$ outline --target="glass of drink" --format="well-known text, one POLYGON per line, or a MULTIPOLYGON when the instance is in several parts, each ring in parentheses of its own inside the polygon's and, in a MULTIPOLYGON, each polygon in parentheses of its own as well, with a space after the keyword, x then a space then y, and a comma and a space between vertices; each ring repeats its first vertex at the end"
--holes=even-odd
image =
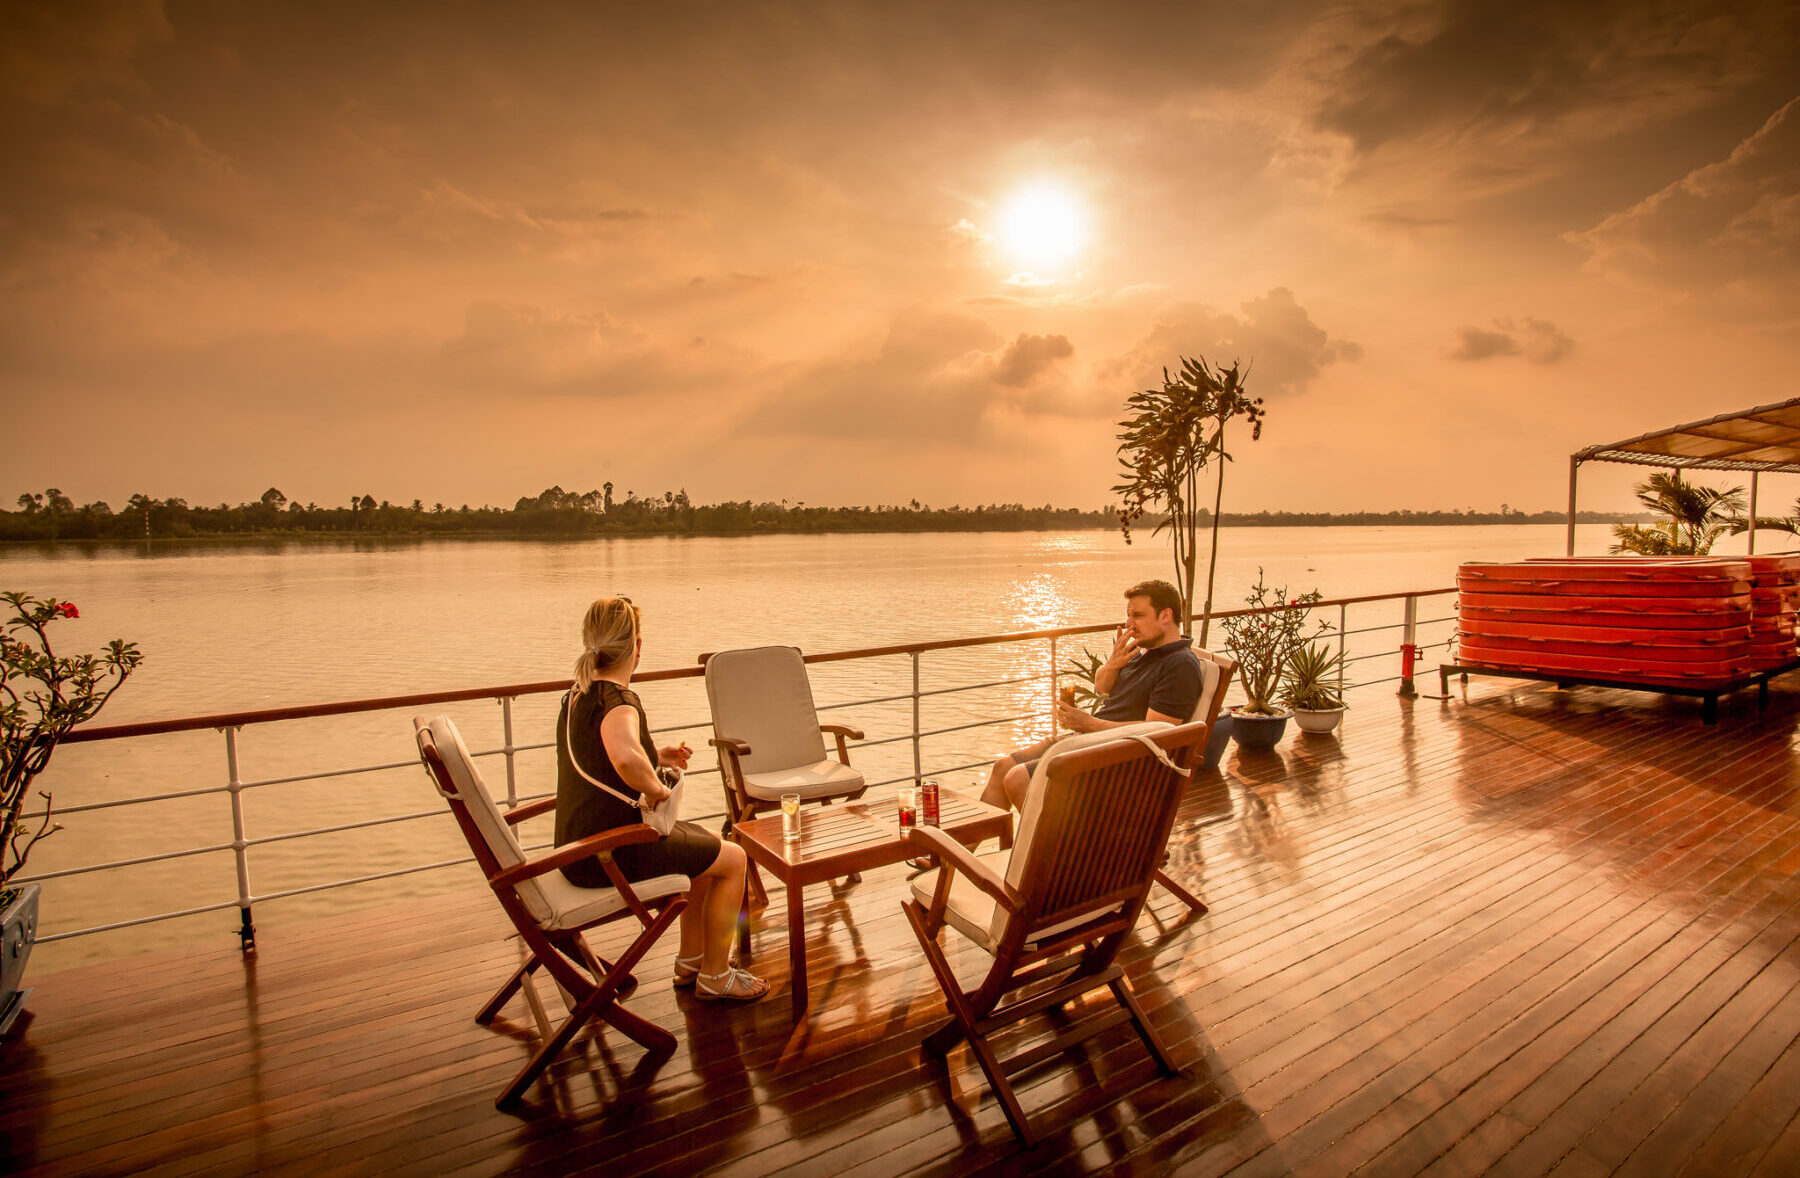
POLYGON ((796 793, 785 793, 780 796, 783 838, 784 843, 797 843, 800 839, 800 795, 796 793))
POLYGON ((1063 685, 1060 690, 1060 694, 1061 702, 1072 706, 1075 704, 1076 692, 1076 687, 1073 685, 1063 685))
POLYGON ((902 835, 911 830, 916 823, 916 811, 917 805, 915 788, 911 786, 899 788, 898 795, 899 827, 902 835))

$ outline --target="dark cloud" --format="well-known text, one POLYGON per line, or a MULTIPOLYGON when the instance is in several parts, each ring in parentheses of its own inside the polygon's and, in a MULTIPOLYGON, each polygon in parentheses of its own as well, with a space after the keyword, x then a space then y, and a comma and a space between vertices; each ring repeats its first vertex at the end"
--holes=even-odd
POLYGON ((1314 116, 1319 126, 1347 135, 1362 153, 1407 140, 1478 138, 1506 146, 1504 156, 1461 162, 1470 169, 1487 168, 1489 180, 1504 180, 1521 143, 1546 138, 1566 146, 1569 139, 1605 135, 1715 99, 1775 70, 1791 69, 1800 27, 1790 0, 1748 0, 1720 5, 1695 5, 1683 0, 1443 0, 1427 5, 1397 7, 1384 16, 1364 17, 1375 36, 1347 62, 1314 116))
POLYGON ((1457 343, 1445 352, 1446 358, 1458 361, 1471 362, 1503 357, 1522 356, 1534 364, 1552 364, 1568 356, 1574 349, 1574 340, 1550 321, 1526 317, 1517 321, 1507 318, 1493 320, 1494 330, 1465 326, 1459 329, 1457 343))
POLYGON ((995 414, 1066 416, 1087 412, 1060 363, 1074 355, 1074 345, 1066 336, 1020 334, 1007 344, 987 323, 972 316, 914 309, 896 316, 881 347, 871 355, 852 351, 788 377, 776 377, 774 391, 750 414, 745 427, 758 433, 906 439, 968 444, 993 435, 995 414))
POLYGON ((1463 326, 1459 331, 1459 341, 1447 354, 1448 358, 1461 361, 1477 361, 1497 357, 1518 355, 1522 350, 1518 342, 1507 333, 1463 326))
POLYGON ((1299 393, 1331 363, 1360 360, 1363 348, 1351 341, 1329 339, 1287 288, 1278 287, 1241 305, 1242 318, 1195 303, 1170 306, 1157 314, 1158 324, 1141 342, 1103 368, 1102 378, 1128 380, 1140 385, 1160 379, 1161 368, 1177 366, 1178 357, 1203 357, 1218 367, 1241 361, 1248 371, 1248 388, 1257 395, 1270 396, 1299 393))
POLYGON ((1728 293, 1727 314, 1792 317, 1794 300, 1800 297, 1800 98, 1788 102, 1723 159, 1697 169, 1630 208, 1608 217, 1590 230, 1566 236, 1589 251, 1591 268, 1629 282, 1691 292, 1728 293))
POLYGON ((1005 350, 994 369, 993 378, 998 384, 1016 388, 1028 385, 1056 361, 1071 357, 1075 351, 1066 336, 1058 335, 1033 336, 1021 333, 1005 350))

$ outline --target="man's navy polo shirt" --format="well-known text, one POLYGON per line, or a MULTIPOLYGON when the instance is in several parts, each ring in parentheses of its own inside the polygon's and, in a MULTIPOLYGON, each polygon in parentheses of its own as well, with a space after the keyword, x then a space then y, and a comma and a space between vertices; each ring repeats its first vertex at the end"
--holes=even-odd
POLYGON ((1182 636, 1154 647, 1141 649, 1119 672, 1112 691, 1095 714, 1099 719, 1132 722, 1144 720, 1151 709, 1184 724, 1192 714, 1199 700, 1203 681, 1198 659, 1193 653, 1191 638, 1182 636))

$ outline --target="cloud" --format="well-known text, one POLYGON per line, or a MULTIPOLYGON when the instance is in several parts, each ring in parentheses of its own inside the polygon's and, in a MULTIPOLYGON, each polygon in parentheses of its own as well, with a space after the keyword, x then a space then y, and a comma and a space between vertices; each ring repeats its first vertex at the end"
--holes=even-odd
POLYGON ((691 336, 677 343, 654 340, 643 327, 604 313, 569 313, 531 304, 485 301, 469 305, 462 330, 444 343, 440 354, 448 380, 468 387, 506 390, 526 388, 609 398, 686 389, 722 376, 746 357, 701 337, 691 336))
POLYGON ((1521 347, 1512 336, 1503 332, 1491 331, 1465 326, 1459 330, 1459 343, 1447 353, 1448 358, 1459 361, 1472 362, 1502 356, 1514 356, 1520 353, 1521 347))
POLYGON ((1029 288, 1050 286, 1055 284, 1055 278, 1041 277, 1030 271, 1022 271, 1013 274, 1003 280, 1002 285, 1029 288))
POLYGON ((1566 235, 1566 239, 1590 251, 1589 269, 1631 284, 1695 292, 1729 289, 1746 297, 1732 300, 1732 311, 1791 316, 1793 299, 1800 297, 1800 97, 1781 107, 1724 159, 1696 169, 1628 209, 1609 216, 1588 231, 1566 235))
POLYGON ((1074 354, 1073 346, 1064 335, 1031 336, 1021 333, 1005 350, 994 369, 993 378, 998 384, 1016 388, 1028 385, 1058 360, 1069 358, 1074 354))
POLYGON ((905 439, 964 445, 997 436, 1022 416, 1071 416, 1087 412, 1063 363, 1075 355, 1074 343, 1064 335, 1020 333, 1008 343, 982 319, 957 313, 912 308, 897 315, 880 347, 872 353, 855 348, 771 382, 771 391, 744 422, 749 432, 775 435, 905 439))
POLYGON ((1402 140, 1473 135, 1517 146, 1539 137, 1565 141, 1665 121, 1676 112, 1693 109, 1763 72, 1794 43, 1796 25, 1787 0, 1750 0, 1719 11, 1674 0, 1591 0, 1574 6, 1557 0, 1441 0, 1432 4, 1402 6, 1366 22, 1371 38, 1350 58, 1314 114, 1317 125, 1347 135, 1362 153, 1402 140))
POLYGON ((966 218, 962 218, 949 228, 948 232, 955 238, 971 246, 979 246, 992 240, 992 236, 979 228, 966 218))
POLYGON ((1494 319, 1495 331, 1466 325, 1458 330, 1458 342, 1444 353, 1447 359, 1465 362, 1473 362, 1502 357, 1523 356, 1533 364, 1551 364, 1563 359, 1573 351, 1575 341, 1550 321, 1528 317, 1516 322, 1511 319, 1494 319))
POLYGON ((1242 318, 1197 303, 1167 305, 1158 315, 1156 327, 1133 347, 1103 367, 1102 379, 1129 381, 1142 385, 1160 380, 1162 368, 1175 366, 1179 357, 1204 357, 1216 366, 1242 362, 1248 370, 1247 386, 1252 393, 1265 396, 1302 392, 1329 364, 1360 360, 1364 349, 1352 341, 1330 339, 1284 286, 1241 304, 1242 318))

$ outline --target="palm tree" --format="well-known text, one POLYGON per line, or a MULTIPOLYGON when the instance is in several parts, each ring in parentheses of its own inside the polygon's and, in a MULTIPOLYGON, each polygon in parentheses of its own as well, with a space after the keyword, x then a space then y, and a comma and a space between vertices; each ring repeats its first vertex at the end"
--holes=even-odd
POLYGON ((1637 499, 1646 509, 1663 517, 1651 526, 1615 524, 1613 552, 1653 556, 1706 555, 1720 535, 1736 530, 1744 512, 1743 487, 1720 490, 1683 481, 1679 471, 1657 472, 1634 488, 1637 499))

